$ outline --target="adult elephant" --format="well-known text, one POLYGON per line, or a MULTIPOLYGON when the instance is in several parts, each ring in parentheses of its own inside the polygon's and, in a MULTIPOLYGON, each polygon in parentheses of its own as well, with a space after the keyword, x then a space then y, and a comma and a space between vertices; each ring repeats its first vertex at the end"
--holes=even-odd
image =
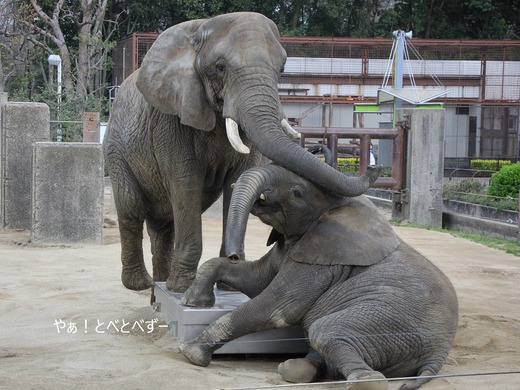
POLYGON ((276 165, 247 170, 235 185, 228 222, 226 248, 229 258, 214 258, 202 264, 192 285, 184 294, 182 302, 189 306, 212 306, 215 301, 213 287, 215 282, 224 282, 253 298, 207 326, 200 336, 181 345, 180 350, 193 364, 208 366, 214 351, 224 343, 249 333, 300 324, 308 338, 310 350, 305 358, 288 360, 279 366, 279 372, 288 382, 308 382, 320 380, 327 370, 350 381, 348 389, 382 390, 387 388, 386 376, 398 377, 419 376, 414 382, 402 385, 401 389, 416 389, 439 371, 448 355, 457 328, 458 308, 456 293, 446 276, 429 261, 398 238, 389 223, 366 197, 345 197, 334 195, 314 185, 307 180, 276 165), (235 261, 242 247, 249 211, 273 228, 268 244, 274 244, 273 248, 258 261, 235 261))
POLYGON ((114 103, 104 143, 106 158, 118 215, 122 252, 122 282, 127 288, 139 290, 151 287, 154 281, 167 281, 168 288, 178 292, 184 292, 193 281, 202 251, 201 214, 223 193, 224 222, 227 215, 232 185, 244 170, 258 163, 260 153, 273 161, 313 180, 334 192, 350 195, 360 194, 369 187, 371 172, 360 178, 348 178, 323 163, 292 141, 286 133, 293 134, 283 114, 278 95, 277 82, 286 60, 286 54, 279 41, 279 34, 274 23, 258 13, 234 13, 203 20, 193 20, 172 27, 161 34, 145 56, 141 68, 128 77, 121 85, 114 103), (153 280, 146 270, 143 258, 142 235, 144 220, 152 242, 153 280))

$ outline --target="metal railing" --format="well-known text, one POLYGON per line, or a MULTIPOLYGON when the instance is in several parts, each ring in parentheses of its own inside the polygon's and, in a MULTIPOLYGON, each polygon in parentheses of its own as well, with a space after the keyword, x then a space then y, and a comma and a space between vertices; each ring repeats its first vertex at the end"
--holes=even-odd
POLYGON ((404 128, 401 126, 391 129, 375 128, 357 128, 335 127, 317 127, 295 126, 294 129, 301 134, 300 145, 305 148, 308 139, 315 138, 326 140, 328 148, 332 151, 333 157, 333 167, 337 168, 338 148, 338 141, 340 138, 347 139, 360 139, 359 174, 361 175, 365 172, 370 162, 370 147, 372 139, 388 139, 393 141, 392 156, 392 172, 391 177, 379 177, 373 187, 384 188, 401 189, 403 184, 404 142, 404 128))

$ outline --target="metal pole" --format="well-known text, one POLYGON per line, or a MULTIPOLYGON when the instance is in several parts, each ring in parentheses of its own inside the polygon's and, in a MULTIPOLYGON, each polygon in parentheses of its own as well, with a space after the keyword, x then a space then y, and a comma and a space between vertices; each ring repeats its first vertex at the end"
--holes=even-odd
POLYGON ((59 123, 60 117, 61 96, 62 92, 62 77, 61 56, 52 54, 48 58, 48 62, 50 66, 57 66, 57 77, 58 81, 57 92, 57 119, 58 123, 57 137, 57 141, 60 142, 62 141, 62 133, 61 124, 59 123))
MULTIPOLYGON (((393 37, 397 42, 396 49, 396 53, 394 59, 394 88, 399 89, 403 88, 403 66, 404 44, 405 44, 404 37, 404 31, 400 30, 393 31, 393 37)), ((396 125, 396 119, 397 109, 402 108, 402 101, 400 98, 394 97, 394 104, 393 127, 397 126, 396 125)))
MULTIPOLYGON (((396 48, 396 52, 394 58, 394 88, 399 89, 403 89, 403 72, 404 58, 405 40, 412 37, 412 32, 406 32, 402 30, 397 30, 392 33, 393 37, 397 42, 396 48)), ((396 117, 397 109, 402 108, 402 101, 400 98, 394 97, 394 105, 393 126, 396 127, 396 117)))
MULTIPOLYGON (((57 68, 57 76, 58 82, 57 89, 58 95, 57 100, 58 104, 57 111, 57 117, 58 123, 60 120, 61 98, 62 90, 62 68, 61 59, 58 63, 57 68)), ((61 142, 63 136, 62 132, 61 123, 57 124, 59 125, 57 132, 57 142, 61 142)))

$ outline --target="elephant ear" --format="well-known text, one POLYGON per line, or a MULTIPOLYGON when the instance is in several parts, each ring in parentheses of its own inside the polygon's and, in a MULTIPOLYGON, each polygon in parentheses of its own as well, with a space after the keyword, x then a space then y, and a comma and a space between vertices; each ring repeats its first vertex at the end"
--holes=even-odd
POLYGON ((400 242, 391 226, 372 203, 364 196, 352 198, 352 203, 332 210, 324 214, 314 226, 309 229, 289 252, 291 260, 303 263, 325 265, 344 265, 367 266, 375 264, 383 260, 398 248, 400 242))
POLYGON ((207 99, 202 81, 196 71, 194 65, 196 53, 190 38, 206 20, 193 20, 173 26, 161 33, 145 56, 139 71, 136 84, 148 103, 165 114, 173 114, 179 116, 181 123, 205 131, 212 131, 215 125, 215 115, 207 99))

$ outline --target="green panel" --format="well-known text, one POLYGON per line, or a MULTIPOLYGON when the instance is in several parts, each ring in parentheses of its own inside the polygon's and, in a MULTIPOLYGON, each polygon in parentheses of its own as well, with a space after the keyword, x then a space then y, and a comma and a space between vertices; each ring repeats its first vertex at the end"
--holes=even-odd
POLYGON ((416 108, 427 109, 444 109, 444 104, 442 103, 433 103, 429 104, 428 103, 424 104, 418 104, 415 106, 416 108))
POLYGON ((355 104, 354 107, 354 112, 359 113, 379 112, 379 105, 371 103, 366 103, 368 104, 355 104))

